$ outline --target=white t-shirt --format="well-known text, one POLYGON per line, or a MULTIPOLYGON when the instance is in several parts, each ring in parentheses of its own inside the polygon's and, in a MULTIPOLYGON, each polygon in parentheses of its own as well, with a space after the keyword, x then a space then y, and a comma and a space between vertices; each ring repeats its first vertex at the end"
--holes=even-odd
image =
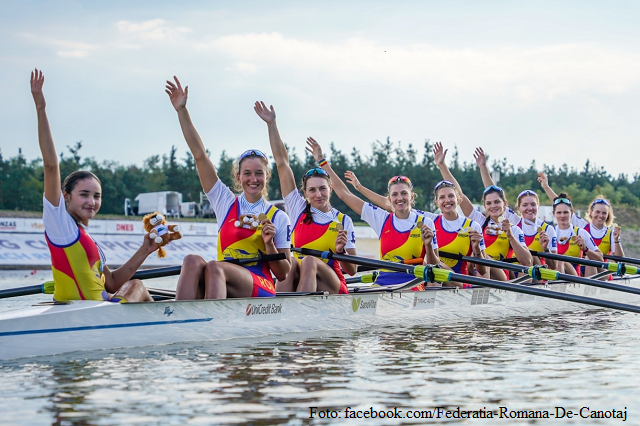
POLYGON ((597 239, 602 239, 606 234, 609 228, 605 226, 601 229, 596 228, 593 223, 590 223, 585 219, 580 217, 573 213, 570 221, 571 225, 576 226, 580 228, 585 228, 589 224, 590 224, 590 232, 591 236, 597 239))
MULTIPOLYGON (((510 223, 514 224, 521 228, 525 236, 534 236, 538 233, 537 229, 545 223, 537 217, 535 223, 531 223, 520 216, 514 211, 508 208, 505 212, 504 216, 509 219, 510 223)), ((547 226, 545 232, 549 237, 550 240, 548 246, 549 251, 553 253, 557 253, 557 238, 555 228, 552 226, 547 226)))
MULTIPOLYGON (((448 232, 456 232, 460 230, 464 224, 464 223, 467 218, 466 216, 459 214, 455 220, 451 221, 447 220, 443 215, 441 222, 444 230, 448 232)), ((474 230, 480 233, 482 237, 482 227, 475 221, 471 220, 470 227, 474 230)), ((439 215, 429 212, 425 212, 424 215, 434 222, 439 215)), ((483 238, 481 238, 480 244, 479 246, 481 250, 485 250, 486 246, 483 238)))
MULTIPOLYGON (((583 238, 588 249, 594 251, 599 250, 592 237, 586 230, 582 228, 578 228, 577 236, 581 236, 583 238)), ((577 234, 574 233, 574 226, 570 226, 569 228, 563 230, 556 226, 555 229, 558 241, 562 240, 566 242, 568 240, 573 236, 577 234)))
MULTIPOLYGON (((370 203, 364 203, 361 215, 361 219, 368 223, 374 230, 379 237, 380 237, 384 223, 391 214, 385 210, 373 205, 370 203)), ((407 219, 401 219, 393 214, 392 217, 392 224, 395 229, 400 232, 406 232, 414 228, 416 225, 418 213, 413 209, 407 219)), ((431 245, 434 250, 438 250, 438 247, 434 222, 426 215, 430 213, 425 213, 424 225, 426 225, 433 231, 434 235, 431 245)))
MULTIPOLYGON (((92 238, 83 224, 78 224, 67 211, 63 193, 61 192, 58 206, 57 207, 52 204, 43 196, 43 223, 47 237, 53 245, 66 247, 77 241, 80 235, 79 226, 82 226, 88 236, 92 238)), ((101 267, 106 266, 106 257, 100 247, 96 242, 101 260, 101 267)))
MULTIPOLYGON (((307 202, 297 189, 295 189, 284 198, 288 214, 290 215, 291 227, 295 226, 301 214, 306 210, 307 202)), ((323 225, 333 221, 337 221, 337 217, 340 212, 334 208, 331 208, 329 212, 321 212, 312 208, 312 217, 315 223, 323 225)), ((347 244, 345 245, 345 249, 352 249, 356 247, 355 242, 355 233, 353 223, 351 219, 348 215, 344 215, 344 221, 343 226, 345 231, 347 231, 347 244)))
MULTIPOLYGON (((511 224, 511 230, 513 234, 519 243, 525 248, 527 248, 525 240, 523 231, 518 226, 511 224)), ((485 216, 477 210, 475 208, 468 217, 472 220, 478 223, 482 226, 486 220, 486 216, 485 216)), ((498 224, 493 221, 493 219, 489 219, 489 222, 486 228, 501 228, 501 224, 498 224)))
MULTIPOLYGON (((214 211, 220 226, 235 201, 236 197, 232 191, 220 179, 206 195, 214 211)), ((279 249, 290 249, 290 225, 289 218, 283 211, 277 211, 273 218, 273 221, 276 231, 274 238, 275 247, 279 249)), ((238 195, 239 207, 239 214, 255 214, 266 213, 272 205, 262 198, 258 202, 251 204, 247 201, 243 194, 238 195)))

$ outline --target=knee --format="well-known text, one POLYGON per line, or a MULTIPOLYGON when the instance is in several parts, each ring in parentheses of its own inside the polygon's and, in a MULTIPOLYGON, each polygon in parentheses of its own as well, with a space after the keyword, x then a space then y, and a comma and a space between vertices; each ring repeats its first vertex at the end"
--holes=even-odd
POLYGON ((192 254, 188 254, 190 255, 185 256, 182 264, 183 268, 193 269, 196 268, 203 269, 207 263, 201 256, 192 254))
POLYGON ((316 258, 311 256, 304 256, 306 257, 302 258, 300 267, 304 269, 317 268, 318 261, 320 261, 316 258))
POLYGON ((219 262, 215 261, 209 261, 211 262, 207 262, 204 266, 205 274, 209 274, 214 273, 214 274, 223 272, 222 271, 222 267, 221 267, 219 262))

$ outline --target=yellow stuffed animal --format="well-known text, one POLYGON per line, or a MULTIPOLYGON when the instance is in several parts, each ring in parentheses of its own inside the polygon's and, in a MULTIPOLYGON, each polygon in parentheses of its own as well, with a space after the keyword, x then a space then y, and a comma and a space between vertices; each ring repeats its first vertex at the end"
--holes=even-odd
POLYGON ((182 238, 182 235, 179 229, 178 225, 166 225, 166 221, 163 215, 157 212, 154 212, 143 217, 143 224, 144 230, 148 233, 150 238, 154 240, 159 247, 158 252, 158 258, 166 258, 166 251, 162 248, 171 241, 177 240, 182 238))

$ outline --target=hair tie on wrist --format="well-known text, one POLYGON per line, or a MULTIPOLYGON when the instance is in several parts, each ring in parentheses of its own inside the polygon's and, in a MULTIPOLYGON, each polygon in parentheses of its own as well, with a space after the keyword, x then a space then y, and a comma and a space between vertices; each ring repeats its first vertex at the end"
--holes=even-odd
POLYGON ((324 158, 322 158, 322 159, 318 161, 319 166, 322 167, 328 163, 326 159, 324 158))

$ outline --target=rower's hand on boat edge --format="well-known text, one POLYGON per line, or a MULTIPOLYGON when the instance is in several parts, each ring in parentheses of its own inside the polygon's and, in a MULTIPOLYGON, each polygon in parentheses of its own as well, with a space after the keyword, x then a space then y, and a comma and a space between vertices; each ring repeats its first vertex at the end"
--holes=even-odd
POLYGON ((434 236, 434 232, 433 231, 428 225, 424 224, 421 228, 421 238, 423 242, 424 245, 427 246, 432 242, 434 236))
POLYGON ((436 142, 434 145, 433 151, 434 157, 434 161, 437 167, 443 164, 444 164, 448 150, 448 149, 445 150, 441 142, 436 142))
POLYGON ((174 76, 175 83, 169 80, 166 81, 165 91, 169 96, 171 102, 176 111, 186 107, 187 100, 188 96, 188 85, 183 89, 180 82, 176 76, 174 76))
POLYGON ((259 117, 268 124, 275 122, 276 118, 275 108, 271 104, 268 109, 263 101, 256 101, 254 105, 254 110, 259 117))
POLYGON ((338 231, 335 242, 336 252, 337 253, 344 253, 345 251, 345 247, 347 243, 348 240, 347 235, 348 235, 346 230, 343 229, 338 231))
POLYGON ((43 72, 36 68, 31 73, 30 85, 31 87, 31 92, 37 109, 41 109, 45 108, 46 104, 43 92, 44 76, 43 72))
POLYGON ((315 160, 318 162, 324 158, 324 157, 321 146, 320 145, 313 137, 308 137, 306 141, 307 145, 306 150, 310 153, 311 153, 315 160))
POLYGON ((264 243, 267 245, 273 242, 273 238, 274 238, 276 231, 274 224, 270 220, 266 219, 261 222, 261 235, 264 243))

